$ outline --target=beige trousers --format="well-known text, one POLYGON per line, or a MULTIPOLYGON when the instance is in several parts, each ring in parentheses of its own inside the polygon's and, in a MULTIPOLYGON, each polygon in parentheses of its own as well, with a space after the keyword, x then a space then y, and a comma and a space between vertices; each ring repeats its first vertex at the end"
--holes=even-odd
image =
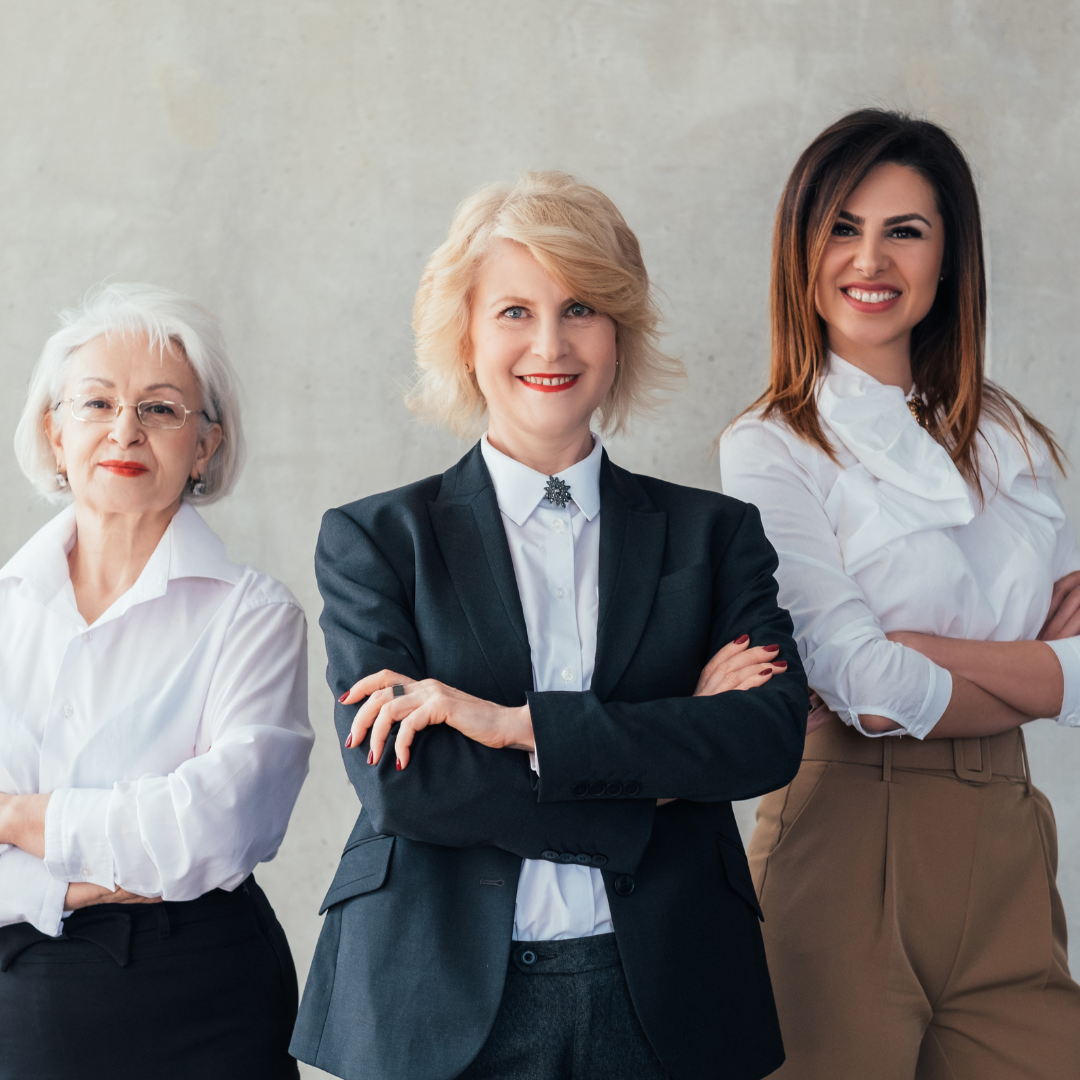
POLYGON ((808 737, 802 767, 791 785, 762 799, 748 857, 765 915, 763 930, 787 1057, 777 1080, 1080 1080, 1080 989, 1068 973, 1064 913, 1055 882, 1057 851, 1055 821, 1047 798, 1029 785, 1021 731, 982 740, 869 739, 834 721, 808 737))

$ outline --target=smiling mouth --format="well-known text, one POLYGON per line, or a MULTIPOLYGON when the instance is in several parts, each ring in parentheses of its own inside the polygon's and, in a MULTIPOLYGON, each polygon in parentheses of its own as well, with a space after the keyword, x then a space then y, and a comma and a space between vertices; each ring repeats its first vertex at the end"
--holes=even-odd
POLYGON ((542 392, 558 392, 569 388, 575 384, 580 377, 580 374, 569 374, 547 375, 530 374, 517 377, 525 384, 535 390, 542 392))
POLYGON ((889 289, 873 291, 851 287, 846 287, 841 290, 846 296, 862 304, 883 304, 896 299, 901 295, 899 291, 889 289))

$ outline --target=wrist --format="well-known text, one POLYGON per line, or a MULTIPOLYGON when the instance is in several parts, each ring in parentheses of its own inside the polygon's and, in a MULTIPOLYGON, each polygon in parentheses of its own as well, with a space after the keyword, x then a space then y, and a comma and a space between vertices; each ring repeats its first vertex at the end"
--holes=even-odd
POLYGON ((516 708, 507 708, 506 738, 504 744, 504 748, 523 750, 530 752, 535 751, 535 741, 529 704, 516 708))

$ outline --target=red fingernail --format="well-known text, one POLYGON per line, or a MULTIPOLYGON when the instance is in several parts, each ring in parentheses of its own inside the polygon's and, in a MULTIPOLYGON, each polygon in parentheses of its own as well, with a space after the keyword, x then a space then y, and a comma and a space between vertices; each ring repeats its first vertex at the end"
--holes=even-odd
POLYGON ((347 691, 341 695, 338 700, 339 703, 344 703, 349 695, 349 691, 347 691))
POLYGON ((774 644, 770 645, 764 647, 765 651, 775 652, 779 650, 779 645, 774 644))
POLYGON ((397 771, 401 771, 402 767, 401 761, 397 759, 396 763, 396 767, 397 771))
POLYGON ((784 669, 788 666, 786 661, 776 661, 772 662, 772 667, 779 669, 784 669))
POLYGON ((760 676, 767 675, 772 673, 772 668, 766 668, 758 672, 760 676))
POLYGON ((743 634, 734 640, 733 644, 739 645, 743 644, 749 641, 749 635, 743 634))
POLYGON ((369 751, 367 761, 368 765, 372 765, 374 762, 374 758, 373 751, 369 751))
POLYGON ((353 738, 351 732, 346 739, 344 744, 345 748, 352 748, 353 738))

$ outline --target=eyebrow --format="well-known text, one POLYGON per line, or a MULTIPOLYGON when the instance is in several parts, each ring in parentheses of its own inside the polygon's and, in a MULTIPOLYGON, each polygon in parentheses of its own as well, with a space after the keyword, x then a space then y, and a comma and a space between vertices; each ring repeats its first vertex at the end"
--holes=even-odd
MULTIPOLYGON (((88 376, 81 379, 79 383, 95 383, 102 386, 110 388, 115 388, 115 383, 108 379, 96 376, 88 376)), ((154 384, 145 388, 143 393, 148 393, 162 389, 172 389, 182 396, 183 390, 174 384, 166 383, 154 384)))
MULTIPOLYGON (((884 220, 883 225, 888 227, 912 220, 918 220, 923 222, 929 227, 933 227, 932 223, 921 214, 915 212, 893 216, 884 220)), ((847 211, 841 210, 837 216, 858 225, 863 225, 866 220, 862 217, 851 213, 847 211)))

